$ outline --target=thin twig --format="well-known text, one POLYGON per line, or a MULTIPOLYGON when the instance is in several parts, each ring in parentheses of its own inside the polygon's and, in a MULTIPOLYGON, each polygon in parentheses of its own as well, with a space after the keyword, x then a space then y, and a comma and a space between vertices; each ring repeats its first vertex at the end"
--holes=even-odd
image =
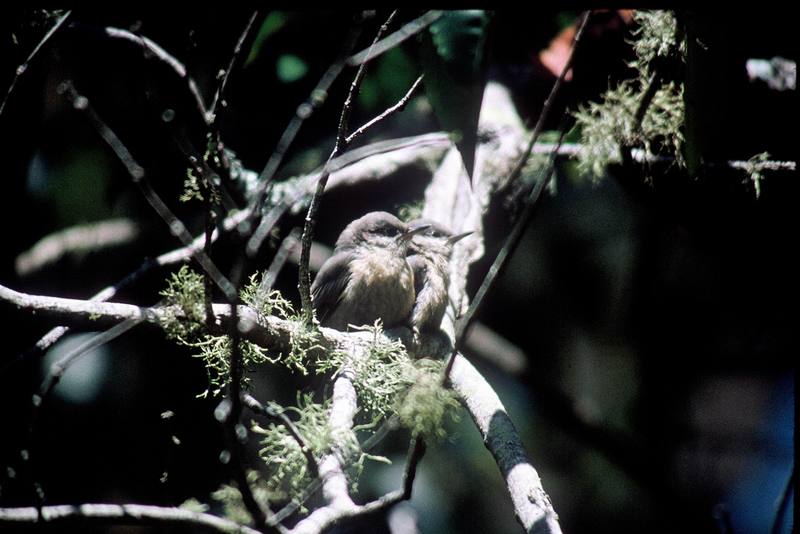
MULTIPOLYGON (((29 467, 36 464, 32 461, 36 428, 42 406, 69 367, 89 351, 97 348, 117 338, 142 322, 144 318, 132 318, 121 322, 107 330, 95 335, 72 350, 56 362, 51 365, 47 375, 36 394, 32 395, 30 420, 28 426, 28 454, 23 456, 29 467)), ((44 498, 44 489, 32 468, 32 479, 40 505, 44 498)))
POLYGON ((445 12, 441 10, 431 10, 408 23, 396 31, 364 50, 348 58, 347 63, 350 66, 357 66, 372 60, 400 44, 421 31, 440 18, 445 12))
POLYGON ((373 177, 377 179, 391 175, 395 169, 405 165, 427 161, 442 155, 451 144, 449 137, 442 132, 376 142, 351 150, 326 163, 323 169, 301 178, 297 181, 298 186, 287 194, 263 216, 260 223, 247 244, 247 255, 253 258, 258 252, 263 241, 281 217, 290 209, 295 214, 308 207, 315 187, 324 169, 331 174, 332 181, 326 186, 326 190, 339 185, 350 185, 363 182, 373 177), (353 171, 344 182, 337 180, 337 173, 348 167, 353 171), (389 153, 402 154, 402 161, 395 161, 389 153), (369 170, 358 168, 357 164, 368 166, 369 170))
MULTIPOLYGON (((316 109, 320 108, 326 100, 330 88, 344 68, 347 56, 354 46, 361 32, 361 26, 356 24, 350 31, 347 36, 342 50, 339 56, 329 67, 315 87, 311 92, 307 101, 299 105, 293 117, 282 134, 267 163, 258 177, 259 189, 255 196, 253 215, 257 216, 266 200, 269 186, 289 148, 297 135, 304 121, 310 117, 316 109)), ((258 250, 259 247, 248 245, 248 249, 258 250)))
MULTIPOLYGON (((299 281, 298 288, 300 293, 302 313, 306 323, 310 323, 313 317, 313 309, 310 292, 309 256, 316 220, 317 211, 330 174, 329 170, 324 170, 317 183, 316 192, 312 198, 306 215, 302 239, 302 246, 301 259, 299 267, 299 281)), ((326 166, 346 149, 349 124, 349 119, 354 101, 358 93, 366 71, 365 64, 361 64, 348 92, 340 117, 336 142, 333 150, 327 161, 326 166)), ((373 43, 377 42, 386 30, 396 14, 395 9, 378 31, 373 43)))
MULTIPOLYGON (((242 359, 241 341, 244 323, 240 323, 239 308, 237 304, 238 296, 243 277, 245 258, 239 258, 233 265, 230 277, 231 285, 235 288, 231 295, 227 296, 230 319, 227 330, 230 345, 228 394, 216 411, 218 420, 223 426, 228 450, 230 454, 230 464, 245 507, 260 530, 270 532, 276 530, 276 526, 270 522, 271 511, 266 503, 262 503, 255 497, 247 477, 244 445, 248 431, 240 422, 242 409, 241 387, 245 368, 242 359)), ((207 325, 212 326, 214 322, 209 320, 207 325)))
POLYGON ((779 161, 775 160, 753 161, 730 160, 725 162, 728 167, 739 170, 744 170, 749 172, 766 170, 775 171, 789 171, 794 172, 796 169, 796 161, 779 161))
POLYGON ((426 448, 425 443, 421 436, 417 436, 412 442, 406 462, 406 467, 403 476, 403 499, 407 500, 411 498, 413 483, 415 479, 417 466, 424 455, 426 448))
MULTIPOLYGON (((99 31, 109 38, 123 40, 134 44, 141 48, 149 56, 155 58, 168 67, 180 78, 186 82, 186 87, 194 101, 195 106, 201 118, 206 125, 210 124, 210 119, 204 99, 194 79, 189 75, 185 65, 152 40, 123 29, 112 27, 103 27, 99 31)), ((86 25, 73 23, 69 27, 80 29, 96 29, 86 25)))
POLYGON ((19 79, 26 71, 30 63, 34 58, 51 38, 63 25, 70 16, 73 11, 69 10, 61 16, 34 48, 23 63, 17 67, 13 78, 0 106, 0 116, 1 116, 9 99, 11 94, 14 90, 19 79))
MULTIPOLYGON (((448 376, 456 355, 463 344, 465 335, 477 311, 483 303, 484 298, 506 264, 507 260, 515 249, 524 230, 533 214, 545 185, 550 182, 550 178, 555 168, 555 159, 565 135, 565 128, 562 127, 558 142, 551 153, 549 169, 545 177, 534 186, 524 208, 502 248, 492 264, 481 285, 467 310, 458 322, 455 334, 455 342, 444 376, 448 376)), ((549 112, 559 88, 568 71, 572 66, 572 61, 575 56, 575 52, 591 15, 591 11, 585 11, 572 42, 572 49, 566 63, 548 96, 527 146, 522 156, 509 174, 504 184, 509 184, 516 180, 530 155, 544 123, 544 118, 549 112)))
MULTIPOLYGON (((531 217, 544 187, 549 181, 555 166, 555 159, 565 135, 565 128, 562 128, 558 141, 551 154, 550 169, 544 178, 535 185, 523 211, 483 281, 477 293, 470 304, 469 308, 459 320, 456 327, 454 348, 445 370, 445 378, 449 375, 456 354, 462 345, 468 328, 488 291, 493 285, 497 277, 506 263, 507 259, 516 247, 524 229, 531 217)), ((517 178, 533 150, 542 128, 546 117, 549 113, 559 89, 572 64, 578 44, 591 16, 591 11, 585 11, 582 17, 572 43, 570 54, 559 76, 556 80, 545 102, 528 144, 525 150, 501 187, 511 183, 517 178)))
POLYGON ((231 73, 241 64, 243 56, 241 53, 244 48, 245 42, 251 39, 254 35, 251 30, 257 26, 257 21, 263 20, 264 16, 259 10, 255 10, 249 19, 235 46, 227 68, 223 72, 218 86, 208 111, 208 116, 210 117, 212 130, 217 130, 218 128, 220 114, 218 108, 225 108, 227 104, 224 98, 225 93, 231 73))
POLYGON ((387 109, 379 115, 370 120, 355 131, 346 138, 346 144, 350 144, 361 135, 370 128, 394 114, 404 109, 416 89, 422 81, 425 75, 420 75, 412 85, 410 89, 406 93, 397 103, 387 109))
POLYGON ((651 74, 644 92, 641 97, 634 116, 634 121, 633 130, 638 133, 640 130, 647 111, 660 85, 660 76, 655 72, 651 74))
POLYGON ((293 251, 300 242, 301 232, 299 228, 294 228, 283 240, 271 262, 269 267, 263 277, 258 291, 262 295, 267 295, 274 285, 280 272, 293 251))
MULTIPOLYGON (((163 254, 154 259, 146 259, 138 268, 127 275, 114 285, 104 288, 88 300, 92 302, 101 302, 110 300, 120 292, 133 284, 156 268, 161 268, 188 261, 194 256, 196 250, 203 246, 203 234, 195 239, 190 245, 181 247, 163 254)), ((18 361, 42 352, 49 348, 71 330, 66 326, 57 326, 51 330, 40 339, 36 343, 32 348, 21 354, 14 360, 5 364, 0 373, 4 372, 7 367, 18 361)), ((223 231, 230 231, 243 219, 247 212, 240 212, 227 217, 221 226, 223 231)), ((216 229, 212 236, 212 241, 217 239, 219 233, 216 229)))
POLYGON ((529 157, 541 133, 546 120, 555 102, 556 97, 569 70, 571 69, 577 47, 590 18, 592 13, 590 10, 583 13, 574 37, 571 50, 566 62, 554 84, 544 103, 536 124, 532 132, 530 140, 526 148, 507 178, 501 183, 500 188, 503 188, 517 179, 529 157))
MULTIPOLYGON (((294 496, 292 500, 280 510, 276 512, 272 519, 274 522, 281 522, 297 510, 319 489, 322 484, 322 480, 318 478, 308 484, 298 496, 294 496)), ((394 413, 390 418, 385 421, 378 430, 362 443, 360 447, 363 452, 369 452, 387 436, 391 431, 396 430, 399 426, 399 417, 394 413)), ((407 462, 407 470, 409 465, 407 462)))
POLYGON ((417 466, 425 451, 424 443, 421 438, 415 438, 410 445, 406 461, 401 488, 390 492, 378 498, 363 505, 354 505, 345 507, 332 503, 314 510, 311 515, 299 522, 290 532, 298 534, 322 532, 350 517, 361 516, 378 512, 410 498, 417 466))
MULTIPOLYGON (((91 123, 123 164, 130 175, 134 183, 141 191, 148 202, 169 227, 172 234, 179 238, 185 246, 189 246, 193 243, 193 239, 184 225, 167 206, 145 178, 145 171, 136 161, 127 148, 110 128, 90 105, 88 99, 77 92, 71 82, 63 82, 58 90, 67 95, 76 109, 85 112, 91 123)), ((204 270, 209 274, 228 300, 234 299, 236 295, 232 285, 211 260, 202 250, 194 250, 195 258, 204 270)))
POLYGON ((477 312, 483 303, 485 297, 493 286, 502 271, 506 266, 511 255, 519 243, 524 231, 538 206, 541 195, 553 176, 555 169, 556 156, 560 145, 566 133, 566 128, 562 128, 556 145, 551 154, 550 161, 544 176, 533 187, 526 203, 505 242, 492 264, 468 309, 459 320, 456 329, 456 342, 448 366, 448 370, 452 365, 456 352, 460 350, 465 338, 466 333, 477 312))
MULTIPOLYGON (((212 238, 215 227, 215 215, 213 209, 213 202, 212 195, 208 181, 204 181, 205 187, 204 186, 203 202, 206 207, 204 217, 205 221, 203 251, 205 255, 210 257, 213 240, 212 238)), ((206 323, 210 325, 213 320, 213 312, 212 308, 213 300, 213 286, 214 282, 207 272, 203 272, 203 277, 204 291, 203 293, 206 319, 206 323)))

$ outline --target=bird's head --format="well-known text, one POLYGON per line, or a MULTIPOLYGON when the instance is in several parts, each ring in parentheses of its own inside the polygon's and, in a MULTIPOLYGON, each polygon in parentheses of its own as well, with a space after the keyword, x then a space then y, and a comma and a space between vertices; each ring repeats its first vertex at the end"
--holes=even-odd
POLYGON ((396 250, 404 255, 414 236, 428 229, 428 223, 422 222, 411 224, 404 223, 392 214, 380 211, 376 211, 367 214, 351 222, 340 235, 336 243, 336 249, 364 246, 369 246, 396 250))
POLYGON ((442 254, 448 257, 451 253, 455 243, 472 234, 474 232, 467 232, 458 234, 454 234, 442 224, 426 219, 415 219, 408 223, 411 227, 424 226, 424 229, 413 236, 412 243, 410 249, 410 253, 430 252, 442 254))

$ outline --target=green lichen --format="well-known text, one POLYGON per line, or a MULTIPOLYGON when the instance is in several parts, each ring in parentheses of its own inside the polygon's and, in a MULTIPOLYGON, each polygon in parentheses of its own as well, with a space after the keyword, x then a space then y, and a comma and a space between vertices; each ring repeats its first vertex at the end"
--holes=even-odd
MULTIPOLYGON (((299 496, 312 480, 307 458, 298 442, 282 423, 271 423, 265 427, 255 423, 252 427, 253 432, 261 436, 260 442, 261 448, 259 452, 268 474, 264 487, 272 500, 291 500, 299 496)), ((330 451, 333 441, 328 419, 329 403, 315 403, 311 395, 298 395, 297 406, 284 408, 273 403, 270 407, 275 411, 283 412, 294 417, 294 425, 311 453, 317 461, 330 451)))
MULTIPOLYGON (((236 523, 244 525, 253 525, 253 520, 243 501, 241 493, 237 487, 227 484, 222 484, 220 488, 212 493, 211 497, 222 505, 223 509, 223 516, 227 519, 236 523)), ((266 507, 272 496, 266 486, 266 484, 257 471, 253 470, 249 470, 246 475, 247 480, 254 498, 261 506, 266 507)))
POLYGON ((678 30, 674 13, 667 11, 636 11, 635 18, 637 24, 632 45, 637 58, 630 64, 637 72, 636 78, 624 81, 606 91, 599 101, 581 105, 574 114, 583 141, 578 156, 578 170, 596 181, 604 175, 608 165, 622 161, 622 151, 637 147, 643 150, 641 161, 652 161, 664 156, 674 159, 677 165, 685 166, 682 155, 684 136, 685 106, 683 96, 683 84, 676 81, 664 81, 658 70, 665 60, 685 61, 686 49, 685 40, 678 30))
POLYGON ((375 421, 396 413, 402 425, 411 430, 412 434, 438 438, 443 436, 442 424, 446 415, 455 416, 458 403, 453 393, 442 385, 443 362, 426 359, 415 360, 409 356, 403 344, 398 340, 387 339, 384 335, 379 321, 368 330, 372 332, 372 340, 366 349, 356 357, 345 351, 334 351, 323 361, 317 361, 317 372, 324 372, 346 368, 352 371, 352 381, 358 395, 359 403, 367 417, 375 421))
POLYGON ((168 338, 183 343, 189 342, 200 332, 203 327, 205 319, 205 288, 204 281, 201 275, 184 264, 177 272, 172 274, 167 283, 167 288, 161 291, 160 295, 164 298, 164 318, 161 325, 168 338))

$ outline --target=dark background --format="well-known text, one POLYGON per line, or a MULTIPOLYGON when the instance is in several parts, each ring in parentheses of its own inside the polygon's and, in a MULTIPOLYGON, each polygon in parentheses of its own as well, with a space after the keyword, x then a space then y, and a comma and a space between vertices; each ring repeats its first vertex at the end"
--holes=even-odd
MULTIPOLYGON (((498 392, 520 432, 567 532, 731 532, 768 532, 794 460, 794 357, 797 351, 796 173, 767 176, 759 199, 745 175, 722 171, 691 178, 679 169, 659 169, 652 184, 638 170, 615 168, 598 184, 578 175, 569 161, 558 167, 556 196, 547 196, 479 320, 522 349, 523 359, 511 368, 468 354, 498 392)), ((197 5, 184 12, 81 8, 30 64, 0 117, 4 193, 0 198, 0 283, 33 294, 86 298, 138 267, 142 261, 178 246, 90 124, 55 89, 68 78, 127 145, 160 194, 196 234, 203 229, 199 203, 178 203, 187 162, 175 139, 186 139, 202 154, 205 136, 181 80, 132 44, 104 39, 96 30, 109 25, 141 32, 184 62, 208 102, 250 11, 197 5), (124 215, 141 226, 140 238, 122 247, 71 256, 26 277, 17 276, 13 261, 45 235, 76 224, 124 215)), ((195 397, 207 387, 203 363, 152 329, 141 328, 93 352, 69 371, 41 411, 32 443, 27 438, 31 396, 63 346, 41 357, 18 359, 52 324, 3 304, 0 311, 5 337, 0 356, 0 401, 6 412, 0 425, 0 507, 32 504, 31 479, 40 480, 48 503, 131 502, 176 505, 193 496, 202 501, 230 477, 218 459, 224 443, 212 413, 217 401, 195 397), (30 453, 33 465, 22 462, 22 450, 30 453)), ((232 75, 221 127, 223 140, 251 170, 262 169, 285 125, 340 49, 353 14, 344 10, 273 14, 274 29, 243 69, 232 75), (307 69, 297 80, 279 68, 296 56, 307 69)), ((710 125, 709 134, 740 161, 766 149, 777 160, 793 159, 797 144, 794 92, 778 93, 744 76, 745 58, 795 57, 789 17, 752 11, 716 16, 727 45, 717 84, 723 124, 710 125)), ((518 532, 502 479, 466 414, 443 442, 429 448, 405 513, 416 515, 421 532, 518 532)), ((497 11, 490 76, 510 86, 523 118, 536 117, 554 78, 535 58, 578 13, 543 11, 497 11)), ((630 28, 618 13, 597 15, 576 58, 574 76, 560 96, 547 129, 556 128, 562 108, 593 99, 630 72, 630 28)), ((394 209, 421 198, 426 176, 409 171, 375 186, 332 192, 323 202, 316 238, 330 245, 347 221, 371 209, 394 209)), ((413 39, 370 68, 351 122, 357 126, 396 101, 418 73, 413 39)), ((330 151, 341 104, 354 70, 347 70, 331 90, 326 105, 306 122, 279 178, 312 170, 330 151)), ((41 11, 18 10, 2 20, 0 88, 10 86, 12 74, 55 21, 41 11)), ((366 141, 431 132, 439 128, 422 95, 384 124, 366 141)), ((268 365, 254 373, 258 397, 292 404, 296 387, 311 388, 311 381, 268 365)), ((378 451, 396 459, 394 467, 369 467, 360 484, 363 500, 397 486, 405 437, 400 434, 378 451)), ((470 287, 475 290, 510 226, 509 213, 494 213, 487 229, 487 258, 472 269, 470 287)), ((116 299, 143 305, 155 303, 167 273, 157 271, 116 299)), ((281 274, 277 288, 296 302, 296 268, 290 264, 281 274)), ((380 10, 360 38, 359 49, 367 45, 387 13, 380 10)), ((224 268, 235 242, 217 245, 213 257, 224 268)), ((384 517, 351 529, 386 530, 384 517)), ((275 237, 259 258, 266 266, 279 239, 275 237)), ((283 236, 302 219, 289 217, 280 227, 283 236)), ((400 23, 416 15, 400 10, 400 23)))

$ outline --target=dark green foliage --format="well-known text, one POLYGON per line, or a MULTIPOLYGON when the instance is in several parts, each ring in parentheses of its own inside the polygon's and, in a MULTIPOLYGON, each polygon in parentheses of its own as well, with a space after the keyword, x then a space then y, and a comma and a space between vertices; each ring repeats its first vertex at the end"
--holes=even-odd
POLYGON ((421 38, 421 61, 424 74, 426 92, 442 128, 451 133, 462 156, 467 173, 471 176, 473 171, 478 122, 483 92, 486 81, 488 58, 488 43, 492 17, 490 13, 480 10, 463 10, 459 11, 449 11, 431 25, 421 38))

